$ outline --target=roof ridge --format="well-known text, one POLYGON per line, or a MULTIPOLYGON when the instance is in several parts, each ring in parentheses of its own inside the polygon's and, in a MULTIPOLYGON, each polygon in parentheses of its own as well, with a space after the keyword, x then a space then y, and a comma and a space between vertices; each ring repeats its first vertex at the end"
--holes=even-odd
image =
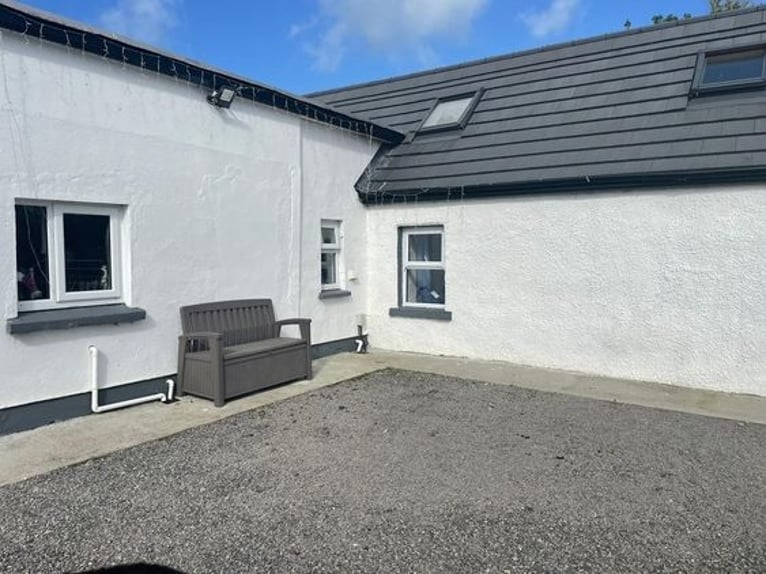
POLYGON ((384 78, 317 91, 307 93, 303 97, 312 98, 362 88, 384 84, 394 81, 410 79, 470 67, 482 64, 511 59, 528 55, 557 50, 569 47, 583 45, 646 32, 659 30, 725 18, 731 18, 744 14, 759 12, 766 12, 766 4, 760 4, 752 7, 739 10, 679 19, 680 20, 647 25, 627 30, 617 31, 575 40, 560 42, 523 50, 486 57, 399 75, 395 75, 384 78))

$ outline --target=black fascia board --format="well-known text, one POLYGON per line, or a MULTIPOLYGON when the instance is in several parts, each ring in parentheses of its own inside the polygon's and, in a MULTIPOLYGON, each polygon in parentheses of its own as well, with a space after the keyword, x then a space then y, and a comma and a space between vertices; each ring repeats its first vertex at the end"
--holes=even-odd
POLYGON ((592 193, 646 190, 665 188, 675 188, 696 185, 716 185, 744 183, 766 183, 766 168, 760 167, 751 169, 739 169, 711 171, 683 171, 652 174, 635 174, 551 180, 542 180, 486 185, 400 189, 388 191, 384 187, 377 191, 364 191, 359 184, 356 189, 360 201, 366 205, 375 205, 403 203, 445 201, 468 199, 480 199, 530 195, 549 195, 579 193, 592 193))
POLYGON ((332 108, 238 76, 182 57, 159 51, 153 47, 107 33, 64 18, 14 2, 0 1, 0 28, 64 46, 72 50, 90 54, 194 84, 212 91, 224 85, 236 85, 238 95, 244 99, 253 101, 309 119, 390 143, 399 144, 404 138, 404 134, 390 128, 348 115, 332 108))

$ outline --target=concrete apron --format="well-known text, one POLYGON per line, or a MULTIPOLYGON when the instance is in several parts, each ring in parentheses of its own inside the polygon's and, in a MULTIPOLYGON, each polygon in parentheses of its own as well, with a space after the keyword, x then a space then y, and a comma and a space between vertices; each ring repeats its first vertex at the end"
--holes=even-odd
POLYGON ((766 424, 766 397, 730 394, 651 383, 616 379, 495 362, 394 352, 376 351, 365 355, 339 354, 314 361, 314 379, 289 384, 231 401, 221 408, 214 407, 212 402, 187 396, 172 404, 152 403, 97 415, 82 417, 15 434, 0 437, 0 485, 14 482, 159 438, 298 395, 387 367, 425 372, 591 398, 757 423, 766 424))

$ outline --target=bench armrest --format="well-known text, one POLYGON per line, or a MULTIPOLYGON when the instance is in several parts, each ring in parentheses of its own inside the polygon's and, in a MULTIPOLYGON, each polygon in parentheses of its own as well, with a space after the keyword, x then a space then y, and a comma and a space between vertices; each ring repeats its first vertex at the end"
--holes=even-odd
POLYGON ((202 339, 207 339, 209 340, 218 338, 219 340, 223 337, 222 333, 212 332, 194 332, 185 334, 179 336, 179 340, 183 339, 187 340, 202 339))
POLYGON ((300 330, 301 339, 306 340, 310 345, 310 329, 311 319, 303 318, 292 318, 274 322, 274 336, 279 338, 282 326, 287 325, 298 325, 300 330))
POLYGON ((195 332, 183 334, 179 336, 179 349, 191 352, 207 350, 212 350, 219 354, 222 347, 223 334, 214 332, 195 332))

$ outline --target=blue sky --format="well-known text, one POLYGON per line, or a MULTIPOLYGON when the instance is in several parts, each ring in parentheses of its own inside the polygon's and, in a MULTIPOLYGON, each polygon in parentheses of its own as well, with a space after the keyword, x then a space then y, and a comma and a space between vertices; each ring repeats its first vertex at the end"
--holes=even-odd
POLYGON ((28 4, 134 38, 298 94, 357 83, 599 34, 622 30, 627 18, 636 27, 649 24, 654 13, 669 13, 701 15, 707 12, 707 0, 529 0, 525 2, 513 0, 288 0, 281 2, 259 0, 25 0, 28 4))

